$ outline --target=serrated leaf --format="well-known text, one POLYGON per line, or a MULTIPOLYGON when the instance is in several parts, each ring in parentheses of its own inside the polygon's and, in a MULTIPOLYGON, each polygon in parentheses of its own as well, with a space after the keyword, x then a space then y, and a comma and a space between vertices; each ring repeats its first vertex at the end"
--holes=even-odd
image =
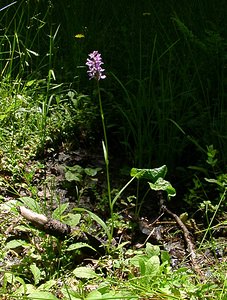
POLYGON ((30 267, 30 269, 33 275, 34 279, 35 286, 36 285, 39 283, 41 277, 41 273, 40 269, 35 265, 37 264, 32 264, 30 267))
POLYGON ((79 243, 72 244, 65 250, 70 251, 76 250, 87 247, 88 248, 92 249, 92 250, 96 251, 93 247, 87 244, 82 242, 77 242, 79 243))
POLYGON ((154 183, 152 183, 148 182, 149 185, 152 190, 159 191, 159 190, 166 191, 169 197, 174 197, 176 195, 176 191, 169 182, 163 179, 164 178, 160 178, 154 183))
POLYGON ((97 277, 97 275, 93 269, 88 267, 79 267, 75 269, 74 268, 73 274, 78 278, 91 279, 97 277))
POLYGON ((146 179, 152 181, 153 183, 157 181, 159 177, 160 178, 164 178, 167 172, 167 167, 168 166, 164 165, 158 168, 148 169, 144 169, 132 168, 130 174, 132 177, 136 177, 138 179, 146 179))
POLYGON ((28 297, 28 298, 33 300, 37 299, 48 300, 58 300, 58 298, 51 293, 50 292, 40 291, 36 291, 34 292, 29 294, 28 297))

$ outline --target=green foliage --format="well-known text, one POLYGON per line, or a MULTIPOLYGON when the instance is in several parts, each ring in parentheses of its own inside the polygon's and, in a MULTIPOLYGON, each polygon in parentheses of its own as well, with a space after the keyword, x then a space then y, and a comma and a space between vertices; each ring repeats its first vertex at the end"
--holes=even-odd
POLYGON ((164 178, 167 172, 167 168, 165 165, 159 168, 149 169, 142 169, 132 168, 131 171, 130 175, 133 176, 134 176, 138 179, 145 179, 149 180, 153 182, 156 182, 159 177, 164 178))
POLYGON ((154 183, 149 183, 149 185, 152 190, 159 191, 166 191, 168 195, 168 197, 174 197, 176 195, 176 191, 175 190, 169 182, 161 178, 157 178, 159 179, 154 183))
POLYGON ((73 274, 78 278, 82 278, 89 279, 97 277, 96 273, 95 272, 92 268, 86 267, 77 267, 74 271, 73 269, 73 274))
MULTIPOLYGON (((226 2, 205 1, 196 3, 171 1, 164 1, 163 5, 154 1, 139 1, 118 3, 103 1, 46 1, 20 0, 0 8, 0 67, 1 71, 0 96, 0 169, 1 201, 5 201, 3 211, 0 235, 1 293, 3 299, 62 299, 66 300, 105 299, 224 299, 226 292, 226 264, 224 259, 206 267, 203 282, 188 268, 179 266, 177 270, 172 268, 170 255, 158 246, 147 243, 145 248, 135 249, 130 246, 129 241, 114 241, 114 230, 132 230, 132 224, 116 210, 118 201, 127 205, 134 196, 128 196, 128 202, 123 198, 123 193, 134 180, 148 182, 149 190, 166 191, 169 197, 175 196, 176 191, 165 178, 168 166, 174 176, 177 168, 192 165, 187 172, 193 176, 193 182, 187 182, 189 188, 183 199, 189 210, 197 211, 206 227, 199 245, 201 250, 211 248, 214 252, 216 245, 214 231, 225 226, 227 174, 223 170, 226 160, 226 75, 225 71, 227 38, 224 18, 226 2), (51 201, 38 196, 37 172, 45 173, 45 159, 51 152, 61 148, 88 147, 100 140, 97 102, 83 92, 93 88, 85 79, 84 65, 87 53, 93 48, 101 50, 105 59, 108 78, 99 91, 99 102, 102 94, 101 118, 107 120, 107 133, 111 141, 107 147, 106 136, 103 145, 105 164, 109 166, 109 150, 113 156, 123 151, 138 168, 131 169, 131 178, 114 196, 108 184, 110 218, 104 219, 94 212, 84 208, 70 209, 69 203, 62 203, 56 194, 51 194, 51 201), (75 228, 72 239, 62 242, 30 226, 19 218, 16 206, 21 204, 38 213, 45 213, 75 228), (87 233, 100 237, 107 254, 97 259, 82 260, 79 266, 75 263, 85 250, 97 251, 86 242, 71 242, 74 236, 87 233), (10 223, 15 223, 15 233, 7 235, 10 223), (42 162, 30 162, 34 158, 40 158, 42 162), (150 168, 161 164, 161 168, 150 168), (12 202, 7 200, 16 197, 12 202)), ((100 168, 88 168, 77 165, 65 166, 65 186, 70 185, 78 196, 78 203, 86 188, 96 189, 96 177, 100 175, 100 168)), ((136 197, 136 216, 139 216, 140 199, 136 197)), ((96 88, 91 96, 96 100, 97 92, 96 88)))
MULTIPOLYGON (((2 82, 0 85, 0 125, 2 129, 0 135, 1 145, 0 149, 1 153, 1 169, 12 174, 14 179, 25 181, 24 187, 31 191, 32 187, 31 184, 37 171, 40 172, 46 165, 37 162, 37 164, 28 168, 28 163, 31 158, 38 157, 44 158, 47 153, 59 148, 63 143, 72 147, 80 143, 90 147, 94 142, 97 134, 94 130, 94 125, 96 118, 95 107, 88 97, 70 90, 61 90, 55 84, 51 85, 50 99, 47 102, 45 94, 47 82, 45 81, 34 80, 28 84, 16 81, 12 83, 2 82)), ((85 173, 88 176, 96 176, 92 173, 98 172, 98 169, 91 170, 85 168, 85 173)), ((8 187, 13 183, 12 181, 5 181, 2 183, 8 187)), ((32 196, 36 198, 36 189, 32 189, 32 196)), ((11 186, 15 191, 18 189, 13 186, 11 186)))
POLYGON ((85 175, 92 177, 96 176, 97 174, 101 169, 102 168, 83 168, 79 165, 75 165, 73 166, 66 166, 65 179, 70 182, 73 181, 77 182, 81 182, 83 178, 84 174, 85 175))
MULTIPOLYGON (((161 7, 156 3, 146 2, 129 4, 125 3, 107 5, 104 1, 92 4, 81 1, 67 1, 65 4, 39 1, 28 1, 22 0, 1 11, 2 33, 1 52, 3 56, 1 69, 6 78, 12 73, 14 78, 30 78, 29 82, 38 77, 62 81, 68 80, 80 88, 87 88, 87 80, 85 84, 84 65, 87 54, 91 48, 100 49, 108 63, 108 70, 113 72, 116 82, 105 94, 104 109, 108 122, 111 126, 110 131, 115 132, 114 141, 123 144, 125 153, 130 156, 132 163, 140 167, 149 167, 166 163, 171 171, 184 160, 185 153, 190 144, 187 139, 182 139, 169 119, 175 120, 190 136, 192 132, 196 140, 201 140, 203 145, 214 144, 220 151, 221 161, 225 162, 226 144, 226 124, 225 93, 224 88, 226 77, 223 67, 226 63, 226 36, 223 13, 226 3, 220 3, 216 6, 212 3, 186 3, 183 10, 181 5, 173 1, 165 2, 161 7), (89 9, 90 15, 85 14, 89 9)), ((196 160, 189 163, 197 164, 196 160)))
MULTIPOLYGON (((9 251, 17 251, 20 258, 20 265, 12 265, 10 271, 4 272, 2 294, 10 295, 12 299, 20 297, 24 297, 27 299, 43 299, 56 299, 58 294, 64 295, 64 299, 138 299, 142 298, 149 299, 153 297, 160 299, 187 299, 188 294, 196 299, 202 297, 217 297, 225 294, 226 290, 225 281, 225 277, 219 277, 218 282, 220 283, 215 283, 207 277, 205 283, 201 284, 191 270, 184 267, 176 270, 172 269, 170 255, 165 251, 161 250, 159 246, 146 243, 145 248, 141 248, 136 250, 131 248, 126 250, 126 244, 118 245, 118 248, 112 250, 112 255, 100 257, 100 259, 88 264, 84 262, 76 267, 72 264, 76 253, 84 248, 89 248, 94 250, 91 246, 85 243, 76 243, 68 245, 67 242, 58 245, 57 240, 45 236, 37 230, 27 227, 30 233, 30 239, 28 243, 22 240, 13 240, 8 242, 5 246, 3 250, 5 254, 9 251), (26 257, 21 256, 21 248, 26 252, 26 257), (91 285, 95 288, 91 291, 88 289, 91 285), (33 240, 32 235, 36 238, 33 240)), ((91 212, 87 212, 91 218, 102 225, 100 219, 91 212)), ((67 216, 64 204, 62 209, 58 209, 59 214, 64 214, 60 219, 64 220, 64 216, 67 216)), ((217 271, 212 270, 214 276, 218 276, 217 271)), ((107 229, 104 224, 103 230, 107 229)))
POLYGON ((226 192, 227 181, 226 179, 227 175, 220 170, 218 166, 219 164, 217 153, 218 153, 216 149, 215 150, 212 144, 207 147, 207 157, 206 161, 207 165, 206 168, 201 166, 191 166, 190 169, 194 170, 193 182, 193 186, 189 188, 189 190, 185 196, 184 200, 191 206, 197 207, 203 211, 206 206, 206 213, 209 211, 213 211, 217 209, 220 215, 224 213, 226 209, 226 203, 223 201, 220 202, 220 200, 226 192))

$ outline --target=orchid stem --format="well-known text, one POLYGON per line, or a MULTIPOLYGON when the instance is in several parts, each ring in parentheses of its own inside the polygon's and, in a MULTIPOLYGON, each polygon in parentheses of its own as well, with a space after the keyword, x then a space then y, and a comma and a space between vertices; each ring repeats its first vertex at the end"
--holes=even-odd
POLYGON ((109 165, 108 148, 108 144, 106 131, 105 122, 102 104, 100 89, 99 85, 99 81, 97 79, 98 94, 100 110, 100 112, 102 123, 103 130, 104 140, 102 143, 104 155, 105 162, 106 168, 106 173, 107 187, 109 206, 110 210, 111 222, 111 235, 110 235, 112 238, 114 226, 113 221, 113 205, 111 195, 110 177, 109 170, 109 165))

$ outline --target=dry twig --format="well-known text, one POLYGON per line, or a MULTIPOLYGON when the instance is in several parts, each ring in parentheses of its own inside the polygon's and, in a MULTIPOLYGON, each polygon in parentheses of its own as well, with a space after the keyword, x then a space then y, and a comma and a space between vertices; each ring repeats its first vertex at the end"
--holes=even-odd
POLYGON ((186 245, 187 245, 187 250, 189 254, 191 262, 192 267, 196 273, 202 277, 203 277, 203 274, 196 260, 196 255, 194 243, 192 241, 191 235, 189 231, 186 226, 176 214, 172 212, 164 205, 161 206, 162 211, 167 213, 174 218, 176 222, 183 232, 184 237, 186 245))

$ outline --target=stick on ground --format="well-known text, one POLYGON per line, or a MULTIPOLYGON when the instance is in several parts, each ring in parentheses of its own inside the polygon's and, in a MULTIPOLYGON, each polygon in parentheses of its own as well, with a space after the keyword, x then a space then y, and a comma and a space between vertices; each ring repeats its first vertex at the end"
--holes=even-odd
POLYGON ((56 237, 62 240, 66 239, 70 234, 71 232, 71 227, 68 225, 63 223, 58 220, 47 218, 45 215, 36 213, 29 209, 23 206, 18 206, 17 209, 21 215, 22 216, 26 219, 31 222, 33 226, 39 229, 44 231, 46 233, 56 237))
POLYGON ((201 270, 196 260, 195 246, 194 245, 192 241, 190 232, 189 231, 185 225, 177 215, 169 210, 165 205, 162 205, 162 211, 167 213, 173 217, 178 225, 181 229, 183 232, 184 237, 186 245, 187 245, 187 250, 189 254, 192 268, 194 269, 196 273, 203 277, 202 271, 201 270))

